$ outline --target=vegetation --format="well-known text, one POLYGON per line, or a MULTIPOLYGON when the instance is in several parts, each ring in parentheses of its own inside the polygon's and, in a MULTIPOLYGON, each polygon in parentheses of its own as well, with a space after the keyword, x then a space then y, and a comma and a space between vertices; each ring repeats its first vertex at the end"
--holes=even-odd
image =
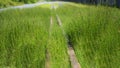
POLYGON ((44 68, 45 64, 45 48, 47 44, 48 33, 49 21, 50 13, 49 9, 39 8, 29 8, 31 9, 14 10, 10 10, 2 12, 0 12, 0 55, 0 68, 33 68, 44 68))
POLYGON ((13 0, 11 1, 19 2, 30 3, 34 3, 38 1, 39 0, 13 0))
POLYGON ((0 62, 0 68, 45 68, 46 52, 47 50, 49 57, 49 63, 51 68, 71 68, 68 55, 67 52, 67 42, 64 37, 61 29, 57 23, 57 20, 55 15, 57 14, 61 17, 63 27, 67 35, 67 37, 72 45, 75 51, 75 53, 80 64, 82 68, 120 68, 120 62, 119 64, 120 54, 120 24, 120 10, 116 8, 105 7, 101 6, 90 6, 72 3, 68 3, 70 4, 63 5, 61 6, 55 4, 56 6, 60 6, 55 11, 49 9, 51 8, 49 4, 45 5, 42 5, 39 7, 24 9, 12 9, 1 12, 0 13, 0 62), (51 23, 50 25, 50 19, 52 15, 53 21, 52 25, 51 23))
POLYGON ((79 3, 86 4, 98 5, 102 5, 107 6, 116 7, 120 8, 120 0, 62 0, 65 1, 70 1, 79 3))
POLYGON ((53 24, 51 25, 52 27, 51 28, 50 35, 48 43, 49 43, 47 47, 48 51, 50 55, 50 68, 70 68, 70 64, 69 59, 67 52, 67 43, 61 29, 58 24, 55 16, 55 13, 52 13, 53 19, 53 24))
POLYGON ((11 6, 20 5, 26 3, 34 3, 38 1, 39 0, 0 0, 0 8, 8 7, 11 6))
POLYGON ((6 67, 15 68, 45 68, 45 63, 46 57, 45 59, 46 51, 47 49, 50 55, 50 67, 53 68, 70 68, 69 58, 67 54, 67 48, 66 44, 67 44, 65 40, 61 30, 57 23, 54 12, 51 14, 51 10, 46 7, 50 7, 47 5, 43 5, 40 7, 25 9, 20 10, 20 9, 13 10, 9 10, 2 12, 0 12, 0 50, 0 68, 8 68, 6 67), (50 24, 50 15, 52 15, 54 18, 52 27, 51 32, 49 32, 50 24), (52 33, 51 34, 51 35, 48 34, 52 33))
POLYGON ((64 28, 66 32, 71 43, 72 44, 78 59, 80 64, 81 64, 82 68, 119 68, 120 66, 119 60, 120 58, 120 48, 119 50, 120 44, 120 27, 119 29, 120 23, 120 10, 115 8, 104 7, 98 6, 99 7, 91 6, 87 6, 74 4, 70 4, 63 7, 63 6, 57 10, 57 11, 59 15, 62 20, 64 28))
POLYGON ((15 3, 10 0, 0 0, 0 8, 7 7, 11 5, 15 5, 15 3))

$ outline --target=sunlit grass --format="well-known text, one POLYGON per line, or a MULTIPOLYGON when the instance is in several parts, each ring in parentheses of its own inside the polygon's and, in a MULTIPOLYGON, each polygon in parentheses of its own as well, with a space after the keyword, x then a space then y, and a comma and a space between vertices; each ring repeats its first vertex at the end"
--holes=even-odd
POLYGON ((37 7, 46 8, 51 9, 51 4, 44 4, 37 7))

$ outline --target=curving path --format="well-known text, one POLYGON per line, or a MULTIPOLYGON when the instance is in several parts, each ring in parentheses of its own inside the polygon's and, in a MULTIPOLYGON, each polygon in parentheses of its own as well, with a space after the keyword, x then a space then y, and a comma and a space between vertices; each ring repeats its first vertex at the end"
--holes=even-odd
POLYGON ((68 53, 69 56, 70 60, 70 61, 72 68, 81 68, 81 67, 78 61, 73 48, 71 44, 69 43, 69 39, 68 39, 66 34, 62 26, 62 24, 61 20, 57 14, 56 17, 59 25, 60 26, 62 31, 65 38, 68 43, 68 49, 67 47, 68 51, 67 49, 68 53))
POLYGON ((60 1, 54 1, 48 2, 44 1, 46 2, 39 2, 32 4, 26 4, 18 6, 13 6, 5 8, 0 9, 0 12, 3 11, 10 9, 17 9, 30 8, 38 6, 45 4, 51 4, 51 5, 56 3, 60 3, 58 4, 62 3, 60 4, 66 3, 68 2, 60 1))

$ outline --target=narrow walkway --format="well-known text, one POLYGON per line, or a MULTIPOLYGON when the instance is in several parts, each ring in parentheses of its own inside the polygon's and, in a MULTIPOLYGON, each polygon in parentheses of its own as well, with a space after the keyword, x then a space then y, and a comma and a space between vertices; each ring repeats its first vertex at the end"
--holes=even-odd
POLYGON ((68 53, 72 67, 73 68, 81 68, 80 64, 79 64, 77 59, 73 48, 71 44, 70 46, 69 39, 68 40, 67 36, 62 26, 62 23, 58 15, 56 15, 56 16, 58 23, 58 24, 63 32, 63 36, 64 35, 66 40, 68 43, 68 53))
MULTIPOLYGON (((68 54, 70 59, 71 67, 74 68, 81 68, 81 67, 76 57, 74 50, 72 46, 69 42, 70 42, 65 31, 64 31, 61 20, 57 14, 56 13, 56 18, 58 22, 58 26, 59 25, 66 40, 68 46, 67 50, 68 48, 67 52, 68 50, 68 54)), ((46 57, 46 67, 44 68, 50 68, 50 59, 49 52, 47 50, 46 57)), ((53 19, 52 21, 52 17, 51 15, 50 23, 49 36, 51 36, 51 30, 52 32, 51 28, 52 30, 53 19)), ((55 6, 53 5, 55 4, 51 4, 51 10, 56 10, 55 6)))
POLYGON ((78 62, 78 61, 75 54, 74 49, 72 47, 68 47, 68 52, 70 59, 72 67, 73 68, 81 68, 79 63, 78 62))
MULTIPOLYGON (((45 68, 50 68, 50 56, 49 51, 46 45, 46 59, 45 64, 45 68)), ((50 18, 50 25, 49 32, 49 36, 48 43, 51 35, 52 26, 53 22, 52 15, 50 18)))

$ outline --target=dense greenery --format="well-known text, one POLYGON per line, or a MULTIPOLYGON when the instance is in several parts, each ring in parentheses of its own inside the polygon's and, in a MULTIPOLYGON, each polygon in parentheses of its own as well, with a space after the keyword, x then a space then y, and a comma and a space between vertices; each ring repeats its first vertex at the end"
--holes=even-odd
POLYGON ((31 9, 27 9, 17 10, 19 9, 14 10, 10 10, 2 12, 0 12, 0 55, 0 68, 33 68, 44 68, 45 66, 45 46, 47 45, 48 33, 49 35, 48 31, 49 23, 50 11, 49 9, 39 8, 29 8, 31 9))
POLYGON ((2 12, 0 12, 0 55, 0 68, 5 68, 9 67, 12 68, 45 68, 45 62, 46 58, 45 57, 46 53, 46 49, 48 51, 50 60, 50 67, 53 68, 70 68, 69 58, 67 52, 67 48, 66 44, 67 44, 62 33, 62 32, 59 27, 56 20, 55 15, 52 11, 52 14, 51 12, 47 5, 45 5, 38 7, 34 8, 24 9, 20 10, 20 9, 13 10, 9 10, 2 12), (50 32, 50 29, 49 31, 50 26, 50 16, 53 16, 53 24, 50 32))
POLYGON ((79 3, 88 4, 101 5, 109 6, 116 7, 120 8, 120 0, 0 0, 0 8, 11 6, 20 5, 20 4, 29 3, 34 3, 38 1, 70 1, 79 3))
POLYGON ((87 4, 89 4, 92 5, 90 4, 95 5, 102 5, 107 6, 116 7, 120 8, 120 0, 61 0, 64 1, 70 1, 80 3, 87 4))
POLYGON ((58 25, 55 16, 53 20, 54 21, 52 26, 51 33, 48 46, 47 46, 49 54, 50 54, 50 58, 49 56, 50 60, 50 67, 53 68, 70 68, 69 58, 67 52, 67 43, 62 33, 62 31, 58 25))
POLYGON ((73 45, 74 49, 80 64, 81 64, 82 68, 120 68, 120 62, 119 64, 120 54, 120 48, 119 50, 120 44, 120 10, 112 8, 105 7, 101 7, 87 6, 74 4, 74 6, 70 4, 71 5, 68 5, 60 8, 59 7, 57 11, 59 15, 62 20, 64 28, 72 45, 73 45))
POLYGON ((0 8, 5 7, 12 5, 15 5, 15 3, 10 0, 0 0, 0 8))
POLYGON ((0 8, 11 6, 20 5, 20 4, 29 3, 34 3, 38 1, 39 0, 0 0, 0 8))
POLYGON ((52 21, 53 21, 51 25, 51 28, 48 30, 50 30, 48 44, 47 48, 48 50, 50 61, 50 68, 70 68, 70 64, 69 59, 67 52, 67 43, 62 32, 61 28, 59 26, 57 21, 55 12, 53 10, 51 11, 52 21))
MULTIPOLYGON (((65 30, 67 37, 72 45, 75 51, 75 53, 80 64, 82 68, 120 68, 120 62, 119 64, 120 54, 120 16, 120 10, 115 8, 106 7, 100 6, 90 6, 78 4, 71 3, 64 5, 60 6, 56 4, 55 5, 55 6, 59 6, 56 11, 52 10, 50 10, 51 6, 52 5, 42 5, 38 7, 25 9, 13 9, 2 11, 0 13, 0 68, 45 68, 46 56, 47 52, 49 56, 49 62, 50 68, 71 68, 70 63, 69 57, 67 53, 67 42, 60 27, 58 25, 55 14, 56 15, 57 13, 60 17, 62 21, 63 29, 65 30), (52 17, 53 22, 51 25, 50 23, 51 15, 52 17)), ((6 0, 10 2, 12 1, 8 0, 6 0)))

